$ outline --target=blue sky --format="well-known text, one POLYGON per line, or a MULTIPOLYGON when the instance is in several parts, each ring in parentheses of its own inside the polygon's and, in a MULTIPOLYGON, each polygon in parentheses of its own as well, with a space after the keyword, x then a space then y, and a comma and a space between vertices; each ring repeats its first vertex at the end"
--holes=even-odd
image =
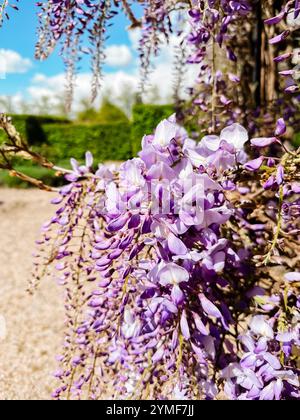
MULTIPOLYGON (((19 0, 19 11, 10 10, 10 20, 5 22, 0 31, 0 111, 15 113, 57 113, 61 111, 65 93, 64 65, 57 49, 47 60, 42 62, 34 59, 34 52, 36 40, 37 21, 35 0, 19 0), (3 77, 3 68, 7 69, 3 77)), ((113 19, 113 24, 109 29, 106 50, 107 59, 104 68, 104 75, 101 91, 94 107, 99 107, 103 97, 107 98, 130 114, 130 109, 139 89, 139 65, 137 47, 140 34, 138 30, 128 32, 127 28, 130 23, 122 12, 113 19)), ((172 66, 174 58, 172 49, 169 45, 163 44, 161 50, 161 56, 155 60, 155 70, 151 74, 149 82, 150 87, 144 96, 145 102, 158 103, 170 103, 173 92, 172 66)), ((90 60, 89 56, 84 56, 77 78, 73 104, 73 115, 84 108, 90 95, 91 76, 90 69, 90 60)), ((180 41, 175 36, 171 38, 171 46, 179 45, 180 41)), ((186 78, 192 77, 187 73, 186 78)))
MULTIPOLYGON (((32 60, 32 66, 29 71, 23 74, 16 74, 12 73, 6 74, 6 79, 0 81, 0 94, 13 94, 18 91, 24 91, 29 84, 33 76, 37 73, 41 73, 47 76, 53 76, 64 71, 64 67, 57 49, 50 58, 43 62, 38 61, 34 59, 34 49, 36 40, 37 16, 37 8, 34 1, 25 0, 21 0, 18 12, 10 10, 10 21, 5 21, 0 33, 0 49, 11 50, 18 52, 23 57, 32 60)), ((114 45, 126 45, 130 47, 130 41, 126 27, 130 24, 124 14, 119 14, 114 20, 114 24, 109 30, 109 38, 107 42, 107 46, 114 45)), ((81 63, 81 72, 89 72, 89 60, 86 56, 81 63)), ((109 66, 105 66, 104 70, 108 73, 115 71, 114 67, 109 66)), ((128 65, 126 69, 128 72, 128 65)))

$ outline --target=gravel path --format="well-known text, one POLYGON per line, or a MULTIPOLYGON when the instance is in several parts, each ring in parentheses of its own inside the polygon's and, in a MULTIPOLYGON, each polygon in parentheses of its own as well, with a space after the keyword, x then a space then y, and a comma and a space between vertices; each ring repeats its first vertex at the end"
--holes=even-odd
POLYGON ((45 281, 33 297, 29 296, 26 292, 27 283, 30 276, 32 259, 31 255, 34 249, 34 241, 38 237, 40 226, 53 213, 53 208, 48 204, 50 199, 49 193, 32 190, 12 190, 0 189, 0 314, 6 319, 7 333, 6 338, 0 342, 0 399, 24 399, 28 400, 49 399, 55 383, 52 375, 56 368, 55 355, 59 353, 63 316, 63 305, 60 296, 61 291, 55 283, 50 281, 45 281))

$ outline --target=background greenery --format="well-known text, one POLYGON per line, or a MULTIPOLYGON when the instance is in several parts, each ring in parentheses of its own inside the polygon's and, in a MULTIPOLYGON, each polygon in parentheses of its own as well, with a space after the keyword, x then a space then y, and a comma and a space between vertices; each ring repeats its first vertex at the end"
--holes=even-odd
MULTIPOLYGON (((85 111, 79 114, 77 120, 73 122, 65 118, 45 116, 23 115, 12 115, 14 124, 33 149, 39 152, 59 166, 69 168, 69 158, 73 157, 80 161, 84 161, 85 152, 88 150, 92 152, 96 162, 123 161, 136 156, 141 146, 141 140, 145 134, 151 134, 161 120, 168 117, 174 113, 174 108, 170 105, 152 105, 138 104, 133 107, 131 120, 119 109, 105 100, 99 112, 87 107, 85 111)), ((40 179, 46 184, 59 185, 63 180, 53 177, 52 171, 35 166, 30 162, 15 160, 16 169, 30 176, 40 179)), ((0 186, 17 187, 29 187, 26 183, 12 177, 6 172, 0 170, 0 186)), ((300 134, 296 134, 294 138, 295 145, 300 146, 300 134)), ((5 135, 0 130, 0 143, 5 140, 5 135)))
MULTIPOLYGON (((44 116, 22 115, 12 115, 13 121, 19 131, 33 149, 39 152, 59 166, 69 167, 69 158, 73 157, 80 161, 84 160, 86 150, 92 151, 96 162, 117 161, 123 161, 135 156, 140 149, 142 137, 146 134, 151 134, 156 126, 161 120, 170 116, 174 111, 173 107, 168 105, 150 105, 138 104, 133 107, 131 120, 117 107, 105 101, 99 111, 88 109, 78 115, 77 121, 73 122, 64 118, 44 116)), ((30 162, 26 163, 16 160, 15 168, 30 176, 43 180, 47 184, 58 184, 58 180, 53 179, 53 172, 34 166, 30 162)), ((6 171, 0 171, 0 186, 19 187, 26 187, 27 185, 18 179, 10 177, 6 171)), ((4 133, 0 131, 0 143, 6 140, 4 133)))

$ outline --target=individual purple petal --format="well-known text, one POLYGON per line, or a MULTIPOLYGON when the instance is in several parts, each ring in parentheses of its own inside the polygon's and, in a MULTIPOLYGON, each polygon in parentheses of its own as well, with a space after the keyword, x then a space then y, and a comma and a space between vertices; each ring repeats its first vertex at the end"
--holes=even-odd
POLYGON ((91 300, 88 305, 93 308, 97 308, 102 306, 103 302, 103 299, 101 298, 95 298, 91 300))
POLYGON ((63 201, 63 197, 59 196, 51 200, 51 204, 57 205, 61 203, 63 201))
POLYGON ((281 34, 280 34, 270 39, 269 42, 271 45, 279 43, 286 39, 290 34, 290 31, 288 30, 283 31, 281 34))
POLYGON ((108 224, 107 229, 110 232, 115 232, 121 230, 127 223, 129 218, 128 214, 123 215, 108 224))
POLYGON ((123 253, 123 249, 117 249, 115 250, 108 255, 109 259, 115 259, 119 258, 122 253, 123 253))
POLYGON ((276 181, 275 177, 272 175, 273 176, 269 177, 267 181, 263 184, 263 188, 266 190, 270 189, 275 185, 276 181))
POLYGON ((176 314, 178 311, 177 306, 172 302, 168 299, 164 299, 163 304, 169 312, 176 314))
POLYGON ((230 81, 234 83, 240 83, 240 77, 234 74, 230 73, 228 75, 230 81))
POLYGON ((69 224, 69 217, 67 216, 62 216, 58 221, 58 222, 61 226, 65 226, 69 224))
POLYGON ((200 294, 199 296, 200 302, 205 313, 216 318, 222 318, 222 315, 218 308, 208 299, 206 298, 204 294, 200 294))
POLYGON ((172 301, 177 305, 181 305, 183 303, 184 299, 184 294, 178 285, 174 285, 171 292, 172 301))
POLYGON ((261 392, 259 388, 255 386, 253 386, 249 392, 247 394, 247 398, 252 399, 250 400, 255 400, 260 396, 260 392, 261 392))
POLYGON ((284 11, 279 14, 275 16, 265 20, 264 23, 268 25, 275 25, 279 23, 285 18, 286 14, 286 12, 284 11))
POLYGON ((282 380, 278 379, 277 379, 276 383, 274 385, 274 392, 275 400, 281 400, 281 396, 283 389, 283 384, 282 380))
POLYGON ((284 70, 279 72, 278 74, 285 77, 292 77, 294 75, 295 71, 292 69, 288 70, 284 70))
POLYGON ((58 263, 55 267, 56 270, 61 271, 65 270, 66 266, 66 263, 64 262, 60 262, 62 263, 58 263))
POLYGON ((165 350, 164 346, 161 346, 154 354, 152 357, 152 363, 156 364, 162 360, 164 356, 165 350))
POLYGON ((242 358, 240 363, 242 368, 246 369, 247 368, 254 368, 256 364, 257 359, 255 354, 250 354, 252 353, 248 354, 247 354, 242 358))
POLYGON ((260 156, 259 158, 252 160, 248 162, 244 165, 244 168, 250 171, 255 171, 259 169, 262 165, 265 159, 265 157, 264 156, 260 156))
POLYGON ((291 58, 292 56, 292 54, 290 53, 286 53, 281 55, 280 55, 274 58, 274 62, 278 62, 276 63, 282 62, 291 58))
POLYGON ((261 337, 258 341, 255 349, 255 353, 258 354, 266 351, 268 347, 268 339, 265 337, 261 337))
POLYGON ((276 161, 272 158, 268 158, 267 162, 267 166, 270 167, 274 167, 276 165, 276 161))
POLYGON ((216 353, 215 338, 211 336, 202 336, 200 340, 204 346, 205 350, 209 356, 213 359, 215 359, 216 353))
POLYGON ((198 357, 198 363, 206 365, 207 363, 207 362, 206 358, 202 349, 201 349, 193 343, 191 343, 191 346, 193 350, 198 357))
POLYGON ((294 339, 294 335, 293 332, 287 331, 283 332, 279 332, 276 337, 276 340, 284 343, 288 343, 292 341, 294 339))
POLYGON ((183 256, 187 254, 187 248, 183 242, 176 236, 172 233, 170 233, 168 237, 168 247, 171 252, 175 255, 181 255, 183 256))
POLYGON ((71 158, 70 161, 73 171, 78 174, 79 172, 80 174, 79 165, 79 164, 77 160, 73 158, 71 158))
POLYGON ((95 244, 94 247, 95 249, 100 251, 102 250, 106 250, 110 248, 112 244, 112 240, 103 240, 100 242, 95 244))
POLYGON ((256 147, 260 147, 261 148, 269 146, 274 143, 278 141, 276 137, 272 137, 268 138, 263 137, 261 138, 255 138, 251 140, 251 145, 256 147))
POLYGON ((76 182, 78 180, 79 176, 79 174, 73 173, 69 173, 65 175, 64 178, 69 182, 76 182))
POLYGON ((222 182, 222 186, 225 191, 235 191, 236 189, 236 184, 230 180, 224 180, 226 181, 222 182))
POLYGON ((233 146, 236 150, 241 150, 243 149, 245 144, 249 139, 248 133, 246 129, 239 124, 236 123, 222 130, 220 137, 221 141, 224 140, 229 144, 233 146))
POLYGON ((106 266, 111 264, 111 259, 110 259, 105 256, 103 257, 96 262, 96 265, 99 267, 106 267, 106 266))
POLYGON ((279 165, 277 169, 276 176, 276 181, 278 186, 282 184, 284 179, 284 169, 282 165, 279 165))
POLYGON ((198 313, 193 312, 193 317, 195 324, 196 327, 200 333, 206 336, 207 335, 209 335, 209 331, 208 330, 202 321, 198 313))
POLYGON ((274 400, 275 393, 274 391, 275 381, 273 381, 268 385, 262 390, 261 389, 260 398, 258 399, 263 400, 274 400))
POLYGON ((273 369, 278 370, 281 368, 281 365, 279 361, 275 356, 270 353, 265 353, 263 357, 269 363, 273 369))
POLYGON ((237 57, 232 49, 233 48, 227 47, 227 56, 229 60, 233 62, 237 62, 237 57))
POLYGON ((294 93, 299 91, 299 86, 297 85, 290 85, 292 86, 288 86, 285 90, 285 92, 290 93, 294 93))
POLYGON ((248 351, 249 352, 253 352, 255 349, 255 343, 253 339, 250 335, 243 335, 239 337, 240 341, 243 345, 248 351))
POLYGON ((128 224, 128 229, 134 229, 140 226, 141 220, 141 218, 139 214, 136 214, 132 216, 128 224))
POLYGON ((183 335, 186 340, 189 340, 191 336, 189 327, 187 319, 187 315, 185 310, 183 310, 182 315, 180 321, 180 323, 181 331, 183 335))
POLYGON ((295 0, 295 4, 294 17, 295 21, 297 19, 300 13, 300 2, 299 0, 295 0))
POLYGON ((153 145, 156 145, 162 147, 166 147, 170 144, 171 140, 175 138, 178 131, 178 126, 168 120, 164 120, 157 126, 154 137, 153 141, 153 145))
POLYGON ((283 118, 280 118, 277 122, 275 132, 275 136, 278 137, 279 137, 285 134, 286 132, 286 126, 285 122, 283 118))

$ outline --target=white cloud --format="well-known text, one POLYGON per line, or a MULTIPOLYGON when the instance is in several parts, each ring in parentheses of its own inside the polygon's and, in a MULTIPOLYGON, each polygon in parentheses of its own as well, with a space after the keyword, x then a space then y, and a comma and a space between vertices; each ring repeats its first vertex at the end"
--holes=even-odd
MULTIPOLYGON (((66 82, 65 75, 63 73, 50 77, 41 74, 36 74, 27 90, 29 100, 32 104, 32 112, 40 113, 42 107, 44 112, 57 113, 57 110, 62 108, 66 82)), ((139 80, 137 75, 130 74, 123 71, 116 72, 105 74, 102 81, 102 85, 99 96, 94 104, 95 107, 99 107, 102 100, 105 96, 113 103, 121 107, 128 112, 137 93, 139 80)), ((80 73, 76 79, 72 109, 74 114, 82 110, 90 96, 91 81, 92 77, 90 73, 80 73)))
POLYGON ((131 51, 127 45, 111 45, 105 49, 105 53, 106 57, 105 61, 108 66, 115 67, 123 67, 127 66, 132 62, 133 56, 131 51))
POLYGON ((16 73, 20 74, 25 73, 32 67, 32 63, 30 59, 22 57, 18 52, 11 50, 4 49, 0 49, 0 75, 4 78, 6 74, 11 74, 16 73))
MULTIPOLYGON (((130 113, 131 106, 134 102, 139 91, 140 77, 139 61, 132 52, 137 50, 140 34, 139 30, 129 31, 129 36, 131 43, 131 50, 125 45, 115 45, 111 46, 106 49, 107 59, 107 64, 114 66, 122 66, 125 68, 104 75, 100 93, 94 106, 98 108, 103 97, 108 97, 111 102, 121 107, 126 113, 130 113), (126 70, 126 65, 131 63, 135 64, 126 70)), ((15 98, 11 98, 11 103, 20 105, 26 103, 32 112, 41 113, 57 113, 63 106, 65 87, 65 78, 64 74, 60 74, 50 77, 43 74, 36 74, 33 78, 30 85, 25 93, 22 101, 18 93, 15 98)), ((154 59, 153 71, 150 73, 149 80, 143 100, 147 103, 155 103, 162 104, 172 102, 172 98, 174 87, 174 47, 179 46, 181 40, 175 36, 171 36, 169 44, 162 44, 160 56, 154 59)), ((86 104, 89 95, 91 83, 91 73, 80 73, 77 77, 74 95, 73 112, 74 114, 83 109, 83 102, 86 104)), ((181 96, 186 98, 185 88, 191 86, 196 78, 197 74, 197 66, 188 66, 184 75, 184 81, 181 96)))

